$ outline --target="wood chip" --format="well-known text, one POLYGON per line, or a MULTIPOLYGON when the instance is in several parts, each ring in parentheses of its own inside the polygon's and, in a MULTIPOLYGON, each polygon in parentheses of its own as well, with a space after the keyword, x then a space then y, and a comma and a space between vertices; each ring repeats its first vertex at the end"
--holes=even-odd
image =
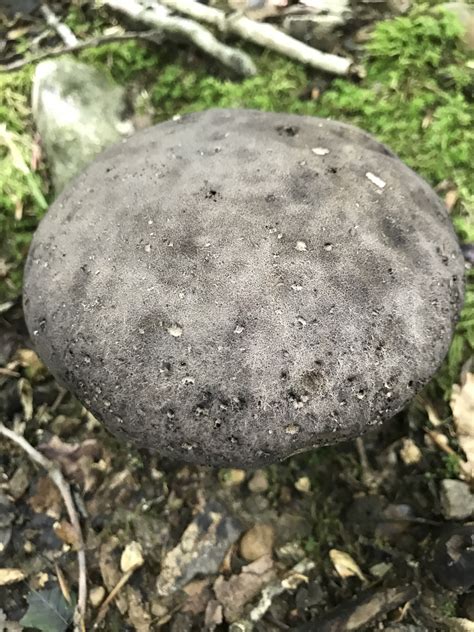
POLYGON ((382 179, 371 172, 368 172, 365 174, 368 179, 379 188, 382 189, 386 186, 386 183, 382 179))

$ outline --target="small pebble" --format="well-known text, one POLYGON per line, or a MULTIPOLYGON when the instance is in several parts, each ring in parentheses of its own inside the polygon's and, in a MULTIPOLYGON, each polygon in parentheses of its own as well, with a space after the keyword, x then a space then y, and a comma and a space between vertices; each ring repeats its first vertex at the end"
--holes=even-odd
POLYGON ((90 589, 89 596, 89 600, 92 606, 96 608, 101 604, 104 599, 105 595, 105 589, 101 586, 95 586, 90 589))
POLYGON ((309 478, 305 476, 301 477, 296 481, 294 487, 295 485, 296 490, 302 493, 309 493, 311 490, 311 483, 309 478))
POLYGON ((262 493, 268 490, 269 486, 267 475, 265 471, 260 469, 256 471, 250 480, 248 484, 249 490, 253 493, 262 493))
POLYGON ((269 525, 263 524, 256 524, 243 535, 240 545, 240 553, 243 559, 250 562, 254 561, 265 555, 271 555, 275 536, 273 528, 269 525))

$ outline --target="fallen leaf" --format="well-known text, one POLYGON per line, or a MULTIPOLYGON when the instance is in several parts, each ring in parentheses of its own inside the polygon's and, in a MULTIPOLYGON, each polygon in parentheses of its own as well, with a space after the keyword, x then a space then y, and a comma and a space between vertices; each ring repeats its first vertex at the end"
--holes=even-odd
POLYGON ((474 480, 474 373, 467 373, 465 376, 461 385, 453 385, 450 405, 452 410, 455 429, 458 437, 459 444, 466 456, 468 466, 466 473, 474 480))
POLYGON ((53 525, 53 529, 56 535, 61 541, 77 550, 79 545, 79 541, 78 534, 76 530, 68 521, 62 520, 61 522, 57 522, 53 525))
POLYGON ((19 569, 11 568, 0 568, 0 586, 10 585, 11 584, 16 583, 22 580, 26 577, 25 573, 19 569))
POLYGON ((54 435, 48 443, 39 445, 38 450, 51 460, 59 463, 63 472, 68 479, 72 480, 82 487, 85 492, 91 491, 96 486, 98 479, 98 474, 97 469, 93 467, 95 463, 99 461, 102 455, 102 449, 99 443, 96 439, 88 439, 80 443, 67 443, 62 441, 58 436, 54 435))
POLYGON ((142 553, 142 547, 137 541, 133 541, 126 545, 121 557, 120 566, 123 573, 127 573, 136 569, 143 565, 144 561, 142 553))
POLYGON ((182 608, 182 612, 189 612, 194 615, 197 615, 205 611, 208 604, 212 597, 210 586, 210 579, 206 578, 207 579, 194 580, 182 589, 188 597, 182 608))
POLYGON ((21 367, 25 368, 25 372, 28 379, 35 380, 43 378, 47 375, 47 369, 36 353, 32 349, 23 348, 16 351, 14 358, 21 367))
POLYGON ((333 564, 336 571, 341 578, 347 578, 355 575, 365 583, 366 579, 357 563, 354 560, 348 553, 335 549, 331 549, 329 552, 329 556, 333 564))
POLYGON ((44 632, 65 632, 72 620, 75 606, 74 602, 69 604, 64 598, 58 586, 54 588, 37 592, 32 592, 27 596, 28 606, 28 610, 20 622, 24 627, 31 627, 44 632))
POLYGON ((219 576, 213 586, 217 600, 222 604, 225 618, 229 623, 233 623, 239 619, 243 612, 245 605, 249 602, 261 592, 262 588, 275 579, 276 575, 272 558, 269 556, 264 556, 248 565, 243 567, 240 574, 231 576, 227 581, 223 576, 219 576))
POLYGON ((228 550, 240 536, 242 529, 240 522, 226 512, 225 508, 215 501, 210 501, 195 517, 185 530, 178 545, 168 551, 163 560, 160 574, 157 580, 157 591, 160 596, 169 596, 190 582, 197 575, 211 575, 217 572, 228 550))
POLYGON ((58 489, 51 479, 47 476, 43 476, 37 480, 34 494, 27 501, 27 502, 35 513, 44 513, 52 517, 57 519, 60 517, 62 510, 62 500, 61 495, 58 489))

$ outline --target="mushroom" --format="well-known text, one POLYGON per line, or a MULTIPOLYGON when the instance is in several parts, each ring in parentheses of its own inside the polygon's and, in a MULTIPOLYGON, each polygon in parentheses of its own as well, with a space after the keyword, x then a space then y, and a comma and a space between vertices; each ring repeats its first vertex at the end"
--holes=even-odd
POLYGON ((212 110, 188 115, 142 131, 104 152, 53 203, 34 236, 26 268, 24 301, 27 323, 36 349, 58 379, 115 434, 175 459, 211 465, 252 467, 280 460, 301 451, 357 436, 395 415, 432 376, 446 354, 463 299, 463 259, 446 211, 433 190, 386 147, 360 129, 330 120, 246 110, 212 110))

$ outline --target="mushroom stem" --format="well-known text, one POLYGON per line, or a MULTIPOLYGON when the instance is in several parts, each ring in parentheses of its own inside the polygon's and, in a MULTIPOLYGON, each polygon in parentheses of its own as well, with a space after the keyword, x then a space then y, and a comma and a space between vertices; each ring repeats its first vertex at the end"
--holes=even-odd
POLYGON ((83 537, 78 516, 72 496, 70 487, 63 475, 59 466, 54 462, 48 459, 31 445, 25 438, 13 431, 7 428, 4 424, 0 422, 0 434, 14 443, 18 446, 29 456, 31 460, 45 469, 51 479, 57 487, 64 501, 70 522, 76 532, 78 545, 77 555, 79 572, 78 589, 78 599, 74 617, 75 631, 82 632, 85 628, 84 624, 86 611, 87 593, 87 576, 85 550, 83 537))

